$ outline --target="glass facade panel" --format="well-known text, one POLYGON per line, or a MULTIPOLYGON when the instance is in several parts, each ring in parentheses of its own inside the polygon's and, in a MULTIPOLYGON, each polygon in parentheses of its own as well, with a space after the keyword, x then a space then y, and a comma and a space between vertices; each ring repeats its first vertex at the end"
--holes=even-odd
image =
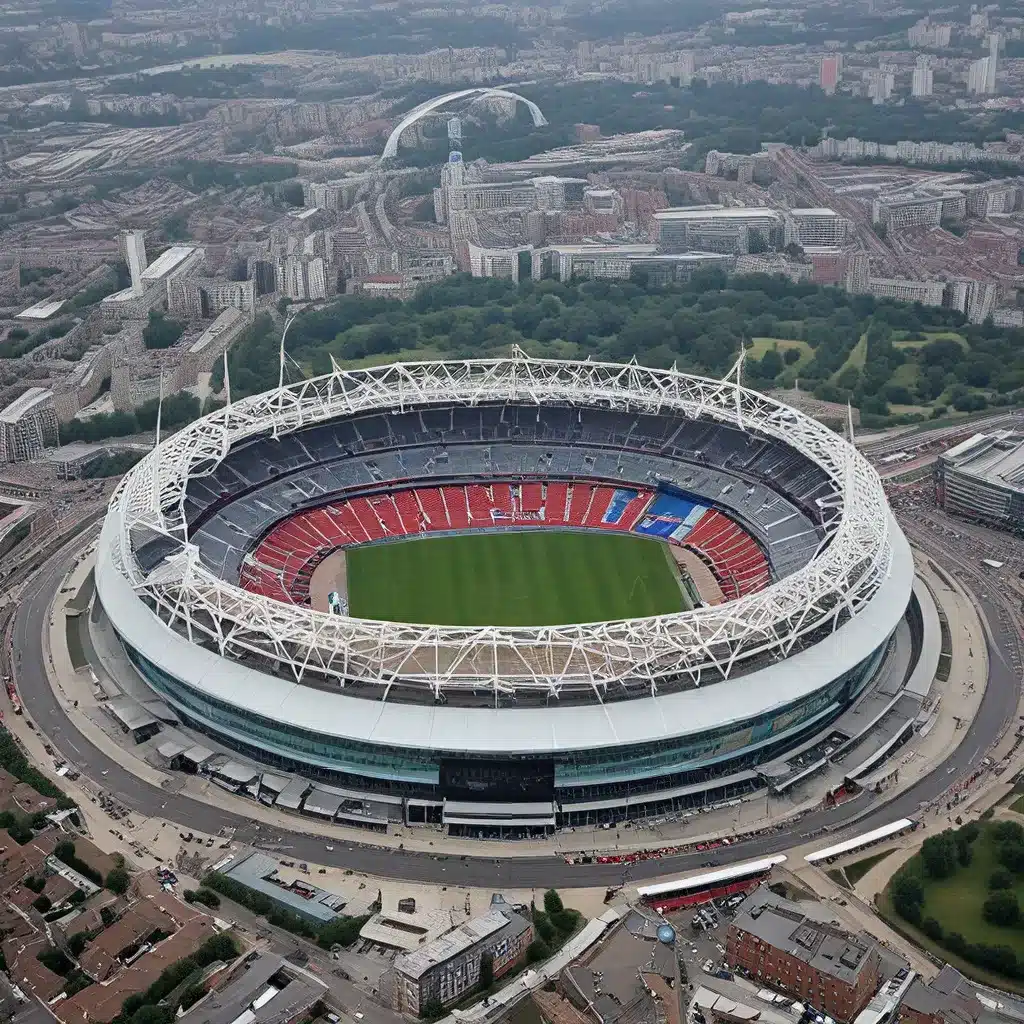
MULTIPOLYGON (((883 644, 852 670, 798 702, 748 720, 695 734, 615 747, 554 753, 555 789, 578 789, 585 786, 592 793, 619 788, 622 784, 691 772, 713 777, 734 770, 738 763, 753 763, 786 747, 819 719, 822 725, 836 716, 860 692, 878 668, 887 644, 883 644)), ((328 735, 282 723, 209 695, 160 669, 137 650, 124 644, 129 658, 148 683, 175 708, 210 732, 299 763, 370 779, 437 787, 442 758, 472 759, 473 755, 462 751, 404 749, 328 735)), ((551 753, 534 755, 538 759, 551 760, 551 753)))

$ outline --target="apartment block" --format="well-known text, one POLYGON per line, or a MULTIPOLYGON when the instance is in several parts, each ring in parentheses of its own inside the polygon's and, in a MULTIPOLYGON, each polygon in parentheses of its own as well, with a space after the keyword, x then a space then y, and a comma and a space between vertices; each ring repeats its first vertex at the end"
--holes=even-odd
POLYGON ((27 461, 39 457, 45 448, 58 445, 58 420, 52 391, 39 387, 32 387, 0 411, 0 463, 27 461))
POLYGON ((532 923, 505 904, 496 904, 485 915, 469 921, 411 953, 399 956, 388 979, 381 977, 380 992, 390 991, 392 1005, 395 1010, 415 1016, 420 1015, 425 1005, 436 1002, 446 1006, 457 1001, 479 983, 482 957, 486 954, 492 958, 493 976, 499 978, 525 956, 533 936, 532 923))
POLYGON ((873 940, 866 936, 854 936, 833 925, 807 916, 798 904, 782 898, 763 886, 749 897, 729 928, 727 939, 727 962, 749 972, 751 977, 802 1001, 807 1006, 843 1022, 852 1021, 871 999, 881 982, 881 956, 873 940))
POLYGON ((925 305, 942 306, 946 287, 942 281, 925 281, 904 279, 872 278, 868 280, 867 292, 879 298, 890 298, 906 302, 919 302, 925 305))
POLYGON ((714 205, 683 208, 671 208, 657 211, 653 218, 658 230, 658 243, 661 251, 677 253, 689 250, 737 254, 749 252, 753 244, 757 248, 771 248, 780 240, 782 233, 782 218, 779 212, 770 208, 752 207, 725 207, 714 205))

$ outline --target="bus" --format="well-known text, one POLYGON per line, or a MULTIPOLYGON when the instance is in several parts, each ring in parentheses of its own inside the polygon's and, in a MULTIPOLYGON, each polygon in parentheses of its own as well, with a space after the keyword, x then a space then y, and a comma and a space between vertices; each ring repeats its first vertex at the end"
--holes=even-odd
POLYGON ((772 869, 787 860, 787 856, 779 854, 759 860, 751 861, 677 880, 638 887, 638 894, 642 902, 660 912, 671 911, 739 893, 745 893, 757 886, 768 877, 772 869))

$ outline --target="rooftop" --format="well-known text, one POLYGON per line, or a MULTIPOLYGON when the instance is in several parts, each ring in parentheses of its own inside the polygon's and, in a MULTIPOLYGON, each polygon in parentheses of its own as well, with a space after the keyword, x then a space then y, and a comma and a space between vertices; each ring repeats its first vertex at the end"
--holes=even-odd
POLYGON ((696 220, 719 219, 743 220, 752 219, 779 219, 779 212, 771 208, 761 207, 714 207, 702 206, 700 207, 671 208, 655 211, 654 216, 655 220, 696 220))
POLYGON ((37 407, 44 404, 53 397, 52 391, 39 387, 32 387, 0 411, 0 422, 14 424, 37 407))
POLYGON ((826 216, 831 217, 838 217, 838 214, 830 208, 795 208, 788 211, 791 216, 804 217, 817 216, 822 217, 826 216))
POLYGON ((396 970, 407 977, 419 978, 433 967, 446 962, 510 924, 514 919, 523 920, 514 914, 492 909, 482 916, 469 921, 441 936, 416 951, 399 957, 395 963, 396 970))
POLYGON ((16 315, 18 319, 45 320, 55 314, 64 304, 66 300, 60 299, 43 299, 16 315))
POLYGON ((746 900, 731 927, 749 934, 847 985, 855 985, 863 969, 871 962, 874 951, 874 942, 845 932, 828 923, 808 916, 800 905, 776 895, 767 886, 763 885, 746 900))
POLYGON ((141 276, 142 280, 151 281, 163 278, 197 250, 194 246, 175 245, 169 248, 147 267, 141 276))
POLYGON ((1024 492, 1024 434, 1007 429, 987 433, 978 433, 944 453, 942 459, 946 464, 954 467, 959 471, 985 481, 1024 492))

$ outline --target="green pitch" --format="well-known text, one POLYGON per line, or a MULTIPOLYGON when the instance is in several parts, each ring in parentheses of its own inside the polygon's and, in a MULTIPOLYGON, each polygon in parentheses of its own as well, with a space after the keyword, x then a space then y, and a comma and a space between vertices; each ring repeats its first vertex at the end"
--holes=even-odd
POLYGON ((668 550, 662 542, 626 534, 582 533, 542 529, 531 531, 467 534, 455 537, 431 537, 351 549, 347 553, 347 582, 350 612, 355 617, 445 625, 550 625, 637 617, 677 612, 687 607, 668 550))

